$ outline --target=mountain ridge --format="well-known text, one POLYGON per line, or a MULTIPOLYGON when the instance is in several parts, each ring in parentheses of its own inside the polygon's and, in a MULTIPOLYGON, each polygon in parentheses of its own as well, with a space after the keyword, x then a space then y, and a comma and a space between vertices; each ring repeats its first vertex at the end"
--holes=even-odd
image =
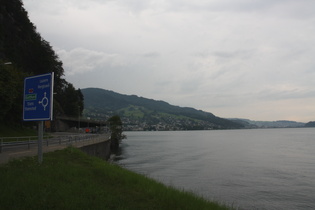
POLYGON ((145 130, 194 130, 223 129, 229 129, 244 128, 242 124, 218 117, 211 113, 189 107, 183 107, 172 105, 164 101, 144 98, 134 95, 126 95, 114 92, 114 91, 97 88, 86 88, 81 90, 84 97, 84 107, 85 105, 84 115, 96 119, 107 118, 111 115, 116 114, 122 118, 127 130, 131 130, 143 128, 145 130))
POLYGON ((118 115, 121 117, 126 130, 202 130, 219 129, 262 128, 286 128, 305 127, 307 124, 310 128, 313 124, 308 124, 300 122, 286 120, 268 121, 257 121, 239 118, 221 118, 211 113, 189 107, 183 107, 172 105, 165 101, 150 99, 135 95, 130 95, 122 94, 109 90, 98 88, 86 88, 81 90, 84 97, 84 107, 85 105, 84 116, 96 119, 107 119, 113 115, 118 115))
POLYGON ((305 127, 306 125, 306 123, 293 121, 285 120, 267 121, 258 121, 246 119, 238 118, 228 118, 229 120, 243 124, 245 127, 246 128, 292 128, 305 127))

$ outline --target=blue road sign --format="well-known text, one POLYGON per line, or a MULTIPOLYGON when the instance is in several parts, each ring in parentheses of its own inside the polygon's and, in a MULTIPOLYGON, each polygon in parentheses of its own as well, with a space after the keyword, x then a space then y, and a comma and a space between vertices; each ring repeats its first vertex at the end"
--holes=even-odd
POLYGON ((23 121, 39 121, 52 120, 53 106, 53 85, 54 73, 47 73, 49 74, 38 75, 30 77, 26 77, 24 81, 24 91, 23 112, 23 121))

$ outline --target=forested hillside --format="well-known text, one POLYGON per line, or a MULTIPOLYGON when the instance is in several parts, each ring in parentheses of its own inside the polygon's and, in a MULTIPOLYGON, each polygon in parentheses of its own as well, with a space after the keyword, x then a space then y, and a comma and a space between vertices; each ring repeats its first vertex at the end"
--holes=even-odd
POLYGON ((217 117, 213 114, 192 108, 175 106, 167 103, 167 102, 144 98, 133 95, 125 95, 102 89, 96 88, 81 89, 84 96, 85 109, 84 112, 86 116, 96 119, 104 120, 108 119, 111 115, 116 114, 121 117, 126 130, 193 130, 216 129, 239 128, 244 127, 241 124, 217 117))
POLYGON ((305 125, 305 123, 293 121, 284 120, 272 121, 257 121, 246 119, 230 118, 229 120, 243 124, 245 128, 293 128, 304 127, 305 125))
POLYGON ((63 79, 64 71, 62 63, 57 56, 49 42, 44 39, 36 29, 33 23, 29 20, 27 12, 24 8, 21 0, 0 0, 0 122, 17 125, 22 123, 23 101, 23 85, 25 77, 52 72, 54 72, 54 115, 78 116, 83 111, 83 96, 80 90, 76 90, 72 84, 63 79))
POLYGON ((307 123, 306 122, 305 127, 315 127, 315 121, 311 121, 307 123))

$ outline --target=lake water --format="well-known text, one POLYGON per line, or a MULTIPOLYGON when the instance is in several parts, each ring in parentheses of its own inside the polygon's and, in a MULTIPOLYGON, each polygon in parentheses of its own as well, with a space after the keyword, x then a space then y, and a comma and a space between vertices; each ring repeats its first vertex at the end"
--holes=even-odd
POLYGON ((193 192, 210 200, 214 200, 242 209, 315 209, 315 128, 297 128, 295 129, 268 129, 234 130, 192 131, 141 132, 124 132, 127 136, 121 146, 121 154, 114 160, 119 164, 128 169, 155 179, 167 185, 193 192))

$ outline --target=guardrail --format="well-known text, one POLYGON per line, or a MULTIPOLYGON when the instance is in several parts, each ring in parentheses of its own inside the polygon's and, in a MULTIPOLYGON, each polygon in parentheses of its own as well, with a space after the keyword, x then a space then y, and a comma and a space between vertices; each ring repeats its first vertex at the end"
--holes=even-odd
MULTIPOLYGON (((87 141, 101 137, 103 139, 107 137, 108 139, 109 135, 99 134, 80 134, 78 135, 62 135, 53 137, 49 136, 44 136, 43 140, 43 144, 47 146, 52 145, 63 144, 67 144, 69 145, 76 142, 80 142, 87 141)), ((0 137, 0 154, 5 149, 11 148, 15 148, 19 147, 22 149, 26 149, 30 150, 32 145, 36 144, 37 146, 38 140, 38 136, 29 136, 27 137, 0 137)))

